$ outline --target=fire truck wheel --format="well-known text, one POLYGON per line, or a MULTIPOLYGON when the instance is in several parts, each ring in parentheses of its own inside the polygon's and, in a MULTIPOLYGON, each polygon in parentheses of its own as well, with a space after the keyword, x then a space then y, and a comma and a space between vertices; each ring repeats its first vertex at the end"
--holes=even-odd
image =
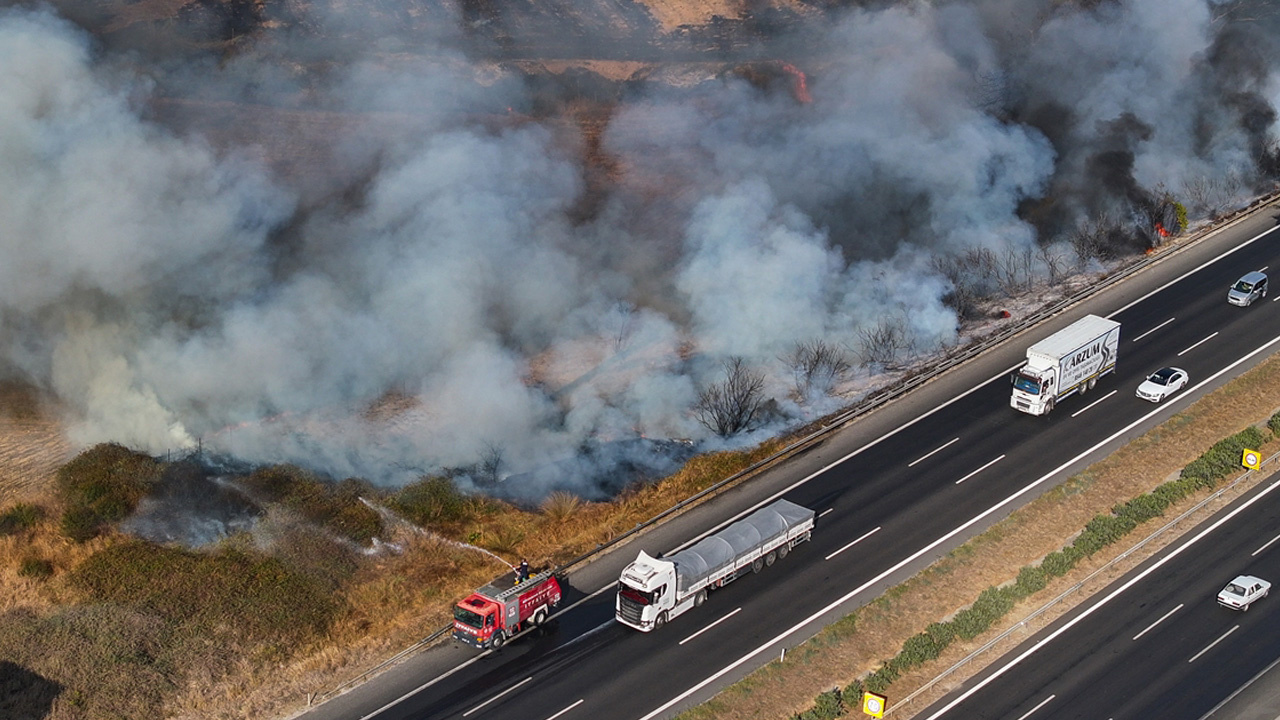
POLYGON ((542 608, 537 611, 533 617, 532 624, 536 627, 542 626, 546 622, 547 616, 547 612, 545 608, 542 608))
POLYGON ((493 636, 491 644, 493 649, 498 649, 502 647, 505 642, 505 636, 502 630, 497 630, 493 636))
POLYGON ((764 563, 762 559, 758 558, 752 562, 752 573, 758 573, 763 569, 764 563))
POLYGON ((765 562, 766 566, 772 566, 777 559, 777 555, 775 551, 770 551, 765 558, 765 562))
POLYGON ((778 556, 780 559, 786 557, 789 552, 789 545, 785 544, 778 548, 778 556))
POLYGON ((694 603, 695 607, 699 607, 706 601, 707 597, 707 591, 704 589, 698 592, 695 597, 694 603))

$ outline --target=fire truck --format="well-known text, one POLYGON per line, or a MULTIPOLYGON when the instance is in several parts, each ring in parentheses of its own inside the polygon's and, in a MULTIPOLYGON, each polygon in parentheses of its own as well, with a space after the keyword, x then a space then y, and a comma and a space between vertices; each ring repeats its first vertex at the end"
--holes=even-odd
POLYGON ((562 599, 561 580, 552 570, 529 576, 514 568, 512 571, 482 587, 457 604, 454 609, 453 638, 457 641, 482 649, 501 647, 509 638, 518 633, 526 621, 535 626, 543 624, 562 599))

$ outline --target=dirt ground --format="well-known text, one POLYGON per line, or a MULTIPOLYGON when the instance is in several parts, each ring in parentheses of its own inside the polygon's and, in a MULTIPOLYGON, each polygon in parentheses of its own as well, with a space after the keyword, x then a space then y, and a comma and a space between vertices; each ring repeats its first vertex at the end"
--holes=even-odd
MULTIPOLYGON (((975 600, 983 589, 1015 580, 1019 569, 1066 545, 1093 516, 1176 477, 1181 468, 1217 441, 1252 424, 1265 422, 1280 404, 1280 357, 1271 359, 1056 488, 857 613, 856 622, 824 633, 788 654, 785 662, 774 662, 682 718, 728 720, 787 717, 810 708, 817 693, 843 686, 875 670, 885 660, 897 654, 903 643, 933 622, 946 620, 975 600)), ((1262 479, 1278 466, 1274 460, 1260 473, 1252 473, 1229 491, 1137 551, 1091 578, 1092 574, 1210 494, 1204 491, 1138 528, 1121 542, 1096 554, 1015 608, 999 625, 971 642, 955 642, 940 658, 904 676, 889 688, 890 710, 886 717, 907 720, 1007 651, 1169 543, 1262 479), (952 667, 1008 629, 1017 627, 1015 632, 954 672, 952 667), (1028 616, 1087 578, 1086 584, 1022 627, 1018 627, 1028 616), (920 695, 904 706, 901 700, 927 687, 920 695)), ((1280 440, 1271 440, 1261 450, 1264 458, 1280 451, 1280 440)))

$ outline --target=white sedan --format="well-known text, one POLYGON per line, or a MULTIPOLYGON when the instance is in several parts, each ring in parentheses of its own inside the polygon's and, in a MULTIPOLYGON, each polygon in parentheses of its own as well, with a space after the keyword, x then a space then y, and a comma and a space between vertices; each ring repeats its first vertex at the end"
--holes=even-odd
POLYGON ((1232 580, 1217 596, 1217 602, 1225 607, 1246 611, 1253 602, 1267 596, 1272 583, 1253 576, 1241 575, 1232 580))
POLYGON ((1159 402, 1183 387, 1189 382, 1189 376, 1185 370, 1174 367, 1165 367, 1148 376, 1137 389, 1136 394, 1139 398, 1153 402, 1159 402))

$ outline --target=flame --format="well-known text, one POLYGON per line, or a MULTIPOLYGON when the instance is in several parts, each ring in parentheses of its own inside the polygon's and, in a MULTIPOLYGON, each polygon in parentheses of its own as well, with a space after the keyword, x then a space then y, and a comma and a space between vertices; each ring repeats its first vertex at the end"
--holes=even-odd
POLYGON ((1155 224, 1155 228, 1161 237, 1169 237, 1170 233, 1166 230, 1162 223, 1157 221, 1155 224))
POLYGON ((781 68, 793 77, 794 83, 793 91, 797 100, 803 104, 807 104, 811 102, 812 98, 807 88, 807 79, 805 73, 800 70, 790 63, 782 63, 781 68))

